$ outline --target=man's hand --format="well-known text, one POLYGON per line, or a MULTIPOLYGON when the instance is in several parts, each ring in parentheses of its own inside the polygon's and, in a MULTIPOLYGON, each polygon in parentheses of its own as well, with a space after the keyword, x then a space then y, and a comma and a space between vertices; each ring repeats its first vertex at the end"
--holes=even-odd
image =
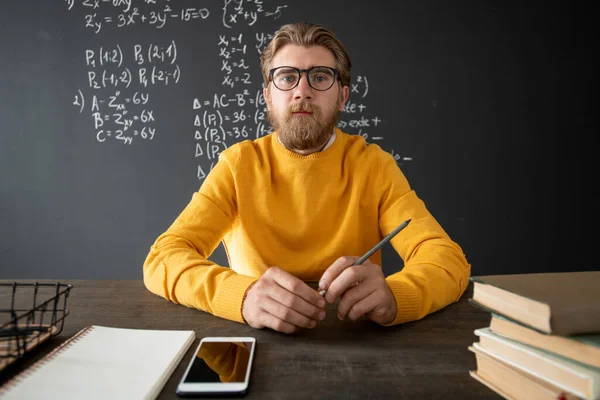
POLYGON ((296 277, 277 267, 270 267, 248 291, 242 306, 242 316, 250 326, 260 329, 266 327, 285 333, 292 333, 301 328, 313 328, 317 322, 325 318, 324 308, 326 304, 325 300, 312 288, 296 277))
POLYGON ((319 284, 319 290, 328 289, 325 298, 329 303, 333 303, 339 298, 341 299, 338 305, 338 318, 342 320, 347 317, 354 321, 366 314, 373 321, 383 325, 392 322, 395 318, 397 309, 395 299, 386 281, 381 267, 372 263, 368 260, 361 265, 353 266, 358 257, 341 257, 332 264, 324 273, 319 284))

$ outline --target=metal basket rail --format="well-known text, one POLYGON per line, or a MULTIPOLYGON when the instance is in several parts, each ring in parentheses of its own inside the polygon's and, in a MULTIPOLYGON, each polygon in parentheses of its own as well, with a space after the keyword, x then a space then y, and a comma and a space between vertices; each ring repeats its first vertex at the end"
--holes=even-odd
POLYGON ((57 335, 62 331, 66 316, 70 314, 67 308, 67 301, 72 285, 57 283, 14 283, 0 283, 0 371, 23 358, 31 350, 51 337, 57 335))

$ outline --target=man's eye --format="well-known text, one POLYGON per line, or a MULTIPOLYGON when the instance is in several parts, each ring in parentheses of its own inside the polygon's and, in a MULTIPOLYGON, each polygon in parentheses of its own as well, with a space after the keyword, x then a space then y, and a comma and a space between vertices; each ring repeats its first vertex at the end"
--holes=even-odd
POLYGON ((296 76, 291 74, 289 75, 284 75, 280 76, 278 80, 282 82, 289 83, 295 82, 296 76))

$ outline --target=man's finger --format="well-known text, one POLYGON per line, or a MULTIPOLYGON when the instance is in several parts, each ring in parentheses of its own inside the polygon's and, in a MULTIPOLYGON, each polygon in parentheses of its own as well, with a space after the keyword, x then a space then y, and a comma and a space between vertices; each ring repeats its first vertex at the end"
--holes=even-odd
POLYGON ((325 300, 319 297, 319 301, 322 307, 318 307, 308 302, 301 297, 276 284, 275 284, 269 295, 272 299, 283 305, 296 311, 304 316, 315 320, 319 320, 323 319, 320 314, 324 312, 323 308, 325 305, 325 300))
POLYGON ((272 276, 273 280, 280 286, 295 295, 298 296, 315 307, 323 308, 326 305, 321 296, 319 296, 317 292, 304 282, 298 278, 281 269, 273 269, 272 276))
POLYGON ((262 305, 263 310, 283 321, 297 327, 309 328, 313 328, 316 324, 316 320, 311 319, 284 305, 271 298, 262 305))
POLYGON ((366 268, 373 267, 371 266, 358 265, 360 266, 349 266, 342 270, 338 277, 332 281, 328 289, 326 296, 327 301, 331 303, 335 301, 341 295, 351 288, 360 284, 367 276, 366 268))
POLYGON ((330 265, 327 269, 323 274, 319 282, 319 290, 328 290, 332 282, 347 268, 353 265, 360 257, 348 256, 338 258, 331 266, 330 265))
MULTIPOLYGON (((362 316, 369 313, 375 309, 378 305, 378 297, 374 291, 370 295, 353 304, 348 313, 339 319, 343 319, 347 316, 350 320, 355 321, 359 319, 362 316)), ((341 317, 339 313, 337 317, 341 317)))
POLYGON ((343 293, 343 297, 340 301, 338 305, 338 318, 344 320, 354 305, 371 295, 375 290, 373 287, 365 282, 365 284, 356 286, 347 290, 343 293))
POLYGON ((297 327, 287 322, 282 320, 267 312, 263 311, 260 316, 261 324, 266 327, 270 328, 277 331, 290 334, 295 332, 297 329, 297 327))

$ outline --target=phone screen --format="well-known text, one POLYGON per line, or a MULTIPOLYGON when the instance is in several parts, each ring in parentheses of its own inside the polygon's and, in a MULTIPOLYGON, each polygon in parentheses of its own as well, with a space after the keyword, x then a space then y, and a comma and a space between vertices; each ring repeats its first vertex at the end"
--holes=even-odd
POLYGON ((182 383, 241 383, 245 382, 248 370, 250 365, 254 342, 238 341, 206 341, 201 343, 186 376, 183 379, 182 383))

